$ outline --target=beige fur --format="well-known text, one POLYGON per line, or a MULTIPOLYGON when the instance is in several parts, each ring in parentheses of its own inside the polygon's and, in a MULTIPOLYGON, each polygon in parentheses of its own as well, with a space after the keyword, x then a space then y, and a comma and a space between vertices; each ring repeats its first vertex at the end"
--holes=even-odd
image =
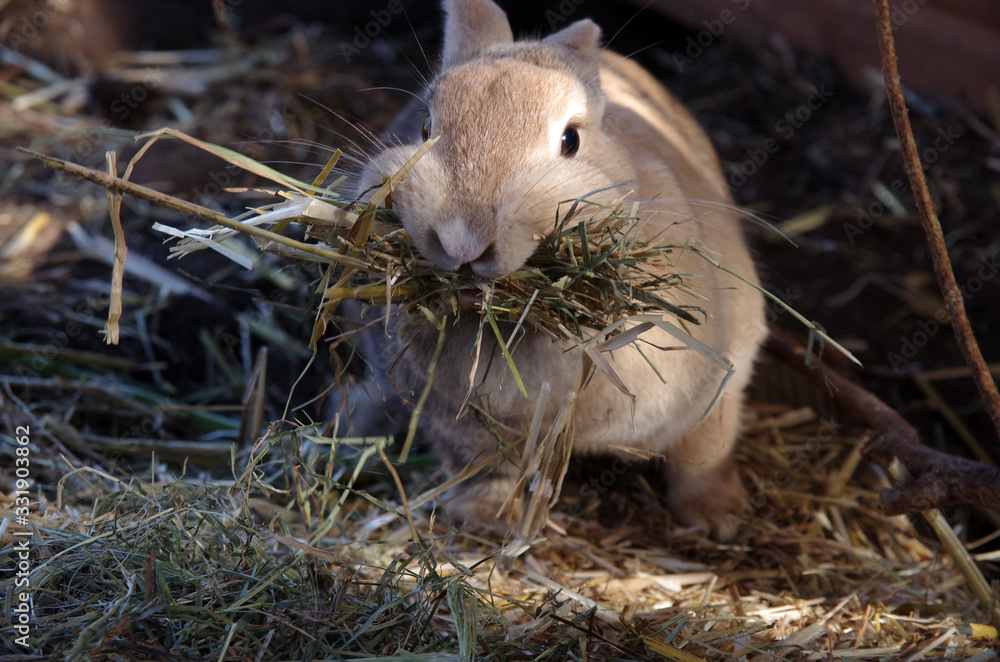
MULTIPOLYGON (((465 266, 486 280, 518 269, 536 248, 535 234, 550 232, 559 202, 611 187, 589 198, 608 204, 623 197, 641 202, 642 236, 666 243, 695 242, 731 270, 754 282, 755 270, 711 144, 689 114, 650 75, 632 61, 600 48, 600 29, 590 20, 581 20, 541 41, 512 41, 505 14, 490 0, 445 0, 446 24, 443 69, 427 89, 431 135, 441 138, 392 194, 393 206, 423 254, 449 270, 465 266), (573 157, 560 154, 561 137, 569 124, 577 128, 581 146, 573 157)), ((704 422, 698 423, 721 382, 722 372, 694 351, 660 351, 645 345, 645 358, 632 346, 614 351, 611 366, 637 397, 634 419, 626 396, 599 374, 582 391, 574 419, 578 452, 611 452, 616 447, 629 447, 666 456, 668 499, 675 517, 685 524, 709 526, 721 537, 733 535, 736 520, 727 517, 745 494, 730 458, 738 430, 743 395, 764 330, 762 296, 753 288, 715 268, 696 255, 684 253, 669 271, 699 275, 684 282, 705 299, 678 298, 677 303, 699 305, 707 312, 703 324, 689 327, 695 337, 731 359, 737 368, 723 398, 704 422)), ((518 343, 513 356, 532 398, 522 398, 500 359, 489 360, 496 344, 484 343, 475 401, 507 429, 498 432, 508 442, 524 434, 542 383, 554 384, 550 419, 572 381, 580 350, 530 330, 518 343)), ((470 313, 450 328, 430 399, 419 421, 423 432, 453 466, 461 467, 475 456, 496 451, 498 440, 469 414, 458 417, 467 389, 478 318, 470 313)), ((513 463, 508 462, 450 503, 451 512, 477 526, 489 526, 498 506, 509 493, 513 463)), ((421 389, 437 335, 415 322, 399 341, 387 339, 388 347, 404 350, 394 376, 408 388, 421 389)), ((378 154, 365 168, 359 191, 375 186, 412 156, 419 134, 378 154)), ((680 343, 658 329, 642 336, 654 345, 675 347, 680 343)))

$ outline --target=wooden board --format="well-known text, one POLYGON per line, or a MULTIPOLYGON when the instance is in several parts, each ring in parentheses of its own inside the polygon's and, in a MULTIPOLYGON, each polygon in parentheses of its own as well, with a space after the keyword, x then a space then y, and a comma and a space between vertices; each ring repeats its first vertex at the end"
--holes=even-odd
MULTIPOLYGON (((981 111, 989 108, 991 93, 995 98, 1000 85, 1000 5, 994 0, 892 0, 892 7, 899 66, 904 84, 926 94, 945 95, 967 100, 981 111)), ((880 72, 872 0, 668 0, 667 0, 655 0, 653 6, 663 13, 690 26, 704 29, 703 43, 720 37, 720 31, 750 42, 760 42, 778 33, 794 46, 824 54, 836 62, 856 81, 870 81, 871 71, 880 72)))

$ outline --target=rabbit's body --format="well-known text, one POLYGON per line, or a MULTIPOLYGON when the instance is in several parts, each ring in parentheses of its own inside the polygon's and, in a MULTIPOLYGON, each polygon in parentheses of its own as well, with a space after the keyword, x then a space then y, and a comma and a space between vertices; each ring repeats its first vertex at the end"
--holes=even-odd
MULTIPOLYGON (((392 193, 393 206, 423 255, 449 269, 467 268, 487 280, 518 269, 552 228, 559 203, 581 197, 604 204, 641 202, 639 235, 658 244, 693 244, 752 283, 756 273, 711 144, 689 114, 650 75, 632 61, 599 49, 599 29, 590 21, 580 21, 542 41, 513 42, 505 15, 489 0, 448 0, 443 67, 425 95, 430 118, 424 133, 441 138, 392 193)), ((723 537, 734 531, 726 517, 744 494, 730 457, 738 430, 743 394, 764 330, 762 295, 752 287, 718 269, 693 252, 674 249, 662 271, 688 275, 683 283, 698 296, 680 293, 674 303, 700 306, 706 312, 701 325, 687 325, 693 336, 733 361, 737 371, 708 419, 700 422, 719 386, 724 373, 694 350, 659 350, 682 344, 658 328, 642 335, 639 343, 615 350, 608 358, 615 372, 636 397, 634 415, 628 397, 597 373, 580 393, 574 416, 575 450, 590 453, 635 449, 666 457, 669 499, 674 515, 684 523, 710 525, 723 537)), ((524 436, 544 383, 552 384, 546 426, 553 419, 576 376, 582 350, 573 341, 558 341, 528 326, 514 345, 513 358, 530 396, 522 397, 487 329, 471 402, 496 423, 491 433, 469 412, 459 415, 467 394, 479 317, 470 308, 449 328, 430 396, 419 421, 423 435, 458 469, 477 456, 481 459, 497 452, 496 433, 509 442, 524 436)), ((396 383, 419 392, 423 387, 439 333, 417 319, 400 340, 387 338, 384 355, 402 351, 393 373, 396 383)), ((514 464, 508 461, 449 504, 476 525, 488 525, 510 492, 514 464)), ((369 190, 411 157, 421 135, 407 135, 403 144, 383 150, 365 169, 359 190, 369 190)))

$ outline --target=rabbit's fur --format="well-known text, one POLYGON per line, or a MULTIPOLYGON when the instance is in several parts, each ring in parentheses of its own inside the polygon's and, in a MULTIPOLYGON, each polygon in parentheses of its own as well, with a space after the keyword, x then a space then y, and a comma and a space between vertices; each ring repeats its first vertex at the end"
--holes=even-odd
MULTIPOLYGON (((756 272, 712 145, 694 120, 654 78, 634 62, 601 48, 599 26, 583 19, 542 40, 514 41, 505 13, 490 0, 444 0, 446 18, 442 68, 424 93, 425 134, 441 138, 392 193, 392 205, 422 254, 447 269, 465 268, 488 280, 518 269, 553 226, 559 202, 584 197, 604 204, 641 202, 639 235, 665 245, 691 242, 752 283, 756 272), (569 155, 563 143, 569 126, 577 131, 579 150, 569 155)), ((675 303, 701 306, 706 313, 701 325, 688 325, 693 336, 732 360, 737 370, 708 419, 701 420, 721 381, 723 371, 690 349, 664 351, 651 345, 677 347, 681 344, 657 328, 644 334, 638 343, 616 350, 608 357, 615 372, 636 397, 634 417, 627 397, 600 373, 593 376, 579 395, 575 413, 575 451, 598 453, 627 447, 666 457, 666 488, 673 515, 684 524, 708 526, 720 537, 732 536, 737 521, 729 516, 745 494, 730 456, 738 433, 744 389, 765 330, 762 294, 690 252, 673 250, 669 272, 689 275, 683 282, 695 295, 678 293, 675 303)), ((454 469, 498 452, 497 433, 508 443, 524 436, 543 382, 553 386, 546 423, 551 422, 574 378, 582 350, 569 341, 558 342, 529 326, 514 346, 513 358, 531 398, 521 396, 487 327, 472 402, 495 423, 490 433, 472 413, 458 411, 467 394, 479 316, 466 309, 457 325, 449 321, 446 343, 419 426, 454 469)), ((399 353, 392 371, 395 384, 421 393, 439 333, 416 318, 404 326, 401 338, 382 337, 380 366, 399 353)), ((477 527, 495 526, 497 509, 511 491, 516 458, 473 480, 477 483, 448 502, 449 512, 477 527)), ((423 136, 418 128, 375 156, 364 169, 358 192, 371 192, 410 157, 423 136)), ((500 327, 509 336, 514 325, 500 327)))

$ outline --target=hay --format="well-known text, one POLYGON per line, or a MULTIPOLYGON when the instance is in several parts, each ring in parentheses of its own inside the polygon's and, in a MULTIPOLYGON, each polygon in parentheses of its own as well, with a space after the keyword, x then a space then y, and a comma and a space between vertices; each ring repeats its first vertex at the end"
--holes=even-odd
MULTIPOLYGON (((498 543, 444 527, 428 505, 446 488, 427 457, 413 454, 394 479, 375 442, 326 437, 319 425, 270 430, 258 443, 240 439, 240 417, 252 422, 261 410, 263 373, 246 350, 246 370, 214 346, 223 341, 202 333, 187 368, 202 361, 218 367, 212 377, 175 385, 154 379, 164 368, 151 358, 111 356, 98 345, 65 347, 45 336, 77 324, 89 330, 103 326, 111 303, 95 296, 86 278, 107 283, 107 270, 95 274, 63 254, 55 264, 72 275, 70 284, 50 275, 11 289, 3 284, 4 304, 45 332, 16 342, 0 341, 0 418, 6 427, 31 426, 30 526, 23 530, 12 517, 16 485, 3 473, 0 564, 15 568, 19 533, 31 534, 32 630, 27 650, 5 635, 0 650, 6 656, 102 660, 135 659, 611 659, 648 660, 996 659, 997 636, 950 557, 906 518, 887 518, 878 511, 877 494, 887 480, 860 464, 857 450, 864 437, 802 409, 757 405, 737 457, 752 500, 739 544, 721 545, 673 526, 655 478, 636 464, 595 493, 592 482, 606 469, 571 466, 549 528, 510 567, 498 560, 498 543), (251 387, 240 404, 240 377, 251 387)), ((135 283, 123 291, 122 341, 154 346, 159 339, 141 319, 152 318, 160 297, 135 283)), ((262 230, 257 236, 269 251, 305 260, 326 257, 262 230)), ((989 536, 965 543, 981 564, 996 564, 989 536)), ((2 594, 15 601, 14 576, 0 578, 2 594)), ((193 287, 205 309, 215 306, 203 283, 193 287)), ((0 448, 11 459, 16 449, 10 435, 1 435, 0 448)), ((386 216, 371 227, 377 238, 389 236, 386 216)), ((31 116, 34 122, 54 121, 43 107, 31 116)), ((347 249, 339 264, 361 268, 347 249)), ((17 74, 12 82, 31 91, 32 82, 17 74)), ((447 282, 427 280, 432 287, 447 293, 447 282)), ((269 360, 291 345, 277 342, 269 360)), ((320 209, 300 193, 297 204, 320 209)), ((72 192, 81 201, 89 192, 80 186, 72 192)), ((228 71, 215 81, 240 80, 228 71)), ((162 272, 139 277, 156 283, 162 272)), ((272 365, 266 379, 281 377, 272 365)))
MULTIPOLYGON (((390 177, 368 204, 357 207, 331 188, 318 188, 339 157, 338 151, 308 189, 278 193, 288 201, 264 207, 233 220, 228 225, 185 231, 159 224, 153 228, 180 239, 171 252, 179 256, 211 247, 247 268, 254 263, 226 248, 224 242, 236 234, 274 225, 274 234, 281 234, 292 221, 304 226, 305 236, 321 243, 305 245, 272 235, 261 236, 260 250, 317 262, 336 269, 329 279, 335 283, 324 291, 324 308, 329 311, 346 298, 384 304, 421 305, 436 313, 458 312, 460 291, 473 290, 485 293, 485 309, 496 315, 523 323, 526 317, 536 327, 561 339, 566 328, 583 340, 589 336, 585 328, 603 329, 627 317, 660 310, 691 324, 698 324, 698 306, 669 304, 665 296, 674 287, 684 288, 682 275, 655 276, 652 271, 668 262, 673 252, 698 250, 696 246, 672 246, 643 241, 635 236, 636 208, 599 206, 584 199, 568 200, 554 213, 552 233, 535 238, 541 242, 534 256, 520 269, 490 284, 468 273, 448 272, 419 257, 411 239, 388 207, 380 207, 412 166, 437 141, 432 139, 416 150, 410 161, 390 177)), ((154 133, 134 160, 133 165, 157 139, 167 135, 185 140, 236 165, 286 185, 294 181, 244 157, 236 158, 221 149, 172 130, 154 133)), ((217 218, 193 212, 204 218, 217 218)))
MULTIPOLYGON (((637 468, 599 500, 582 505, 570 497, 565 506, 583 515, 554 514, 556 527, 506 572, 498 566, 496 544, 441 528, 426 514, 400 509, 398 487, 392 480, 358 485, 369 470, 387 467, 372 444, 354 445, 305 430, 268 433, 234 483, 172 477, 156 469, 145 479, 71 465, 65 458, 39 462, 38 479, 59 484, 58 501, 40 503, 32 521, 34 622, 38 650, 98 660, 123 655, 146 658, 169 655, 217 659, 415 659, 426 660, 554 658, 559 659, 828 659, 937 657, 988 660, 997 631, 976 621, 977 609, 960 618, 953 605, 971 605, 971 594, 954 565, 903 518, 885 518, 875 509, 881 478, 864 487, 843 482, 845 467, 853 467, 860 440, 803 412, 773 407, 756 410, 757 420, 739 459, 757 507, 737 546, 717 546, 696 533, 662 537, 670 517, 656 495, 639 490, 643 477, 637 468), (786 481, 766 480, 798 465, 809 451, 810 471, 792 473, 786 481), (609 526, 599 511, 624 507, 609 526)), ((2 535, 6 560, 13 554, 11 520, 5 520, 2 535)), ((2 414, 26 415, 8 402, 2 414)))

